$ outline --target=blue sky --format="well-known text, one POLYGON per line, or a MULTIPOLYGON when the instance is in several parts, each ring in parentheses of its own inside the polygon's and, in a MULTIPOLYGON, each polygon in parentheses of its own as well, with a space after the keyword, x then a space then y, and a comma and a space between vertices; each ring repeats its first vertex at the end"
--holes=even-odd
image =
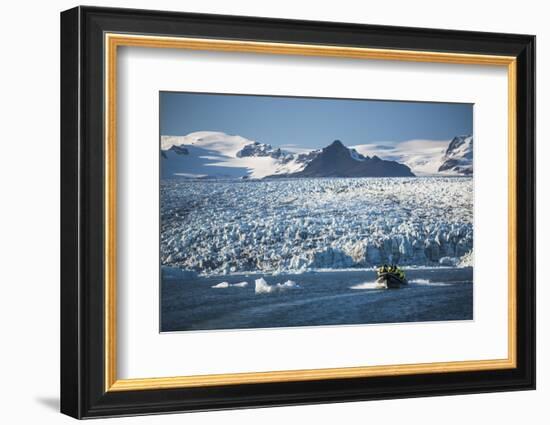
POLYGON ((473 134, 473 105, 469 104, 332 99, 237 95, 228 95, 193 93, 160 92, 160 131, 162 135, 184 135, 197 131, 219 131, 278 146, 293 145, 306 149, 321 148, 338 139, 348 146, 378 142, 401 142, 414 139, 435 140, 449 140, 458 135, 473 134))

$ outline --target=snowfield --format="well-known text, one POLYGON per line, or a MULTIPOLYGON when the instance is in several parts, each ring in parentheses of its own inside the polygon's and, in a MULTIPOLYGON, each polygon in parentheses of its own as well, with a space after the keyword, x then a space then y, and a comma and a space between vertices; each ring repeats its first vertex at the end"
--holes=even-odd
POLYGON ((438 174, 438 170, 443 162, 445 152, 449 144, 448 140, 441 141, 427 140, 411 140, 397 144, 384 142, 359 145, 351 147, 361 154, 367 156, 378 156, 384 159, 397 161, 410 167, 413 172, 416 176, 432 176, 438 174))
POLYGON ((396 144, 386 142, 365 144, 351 147, 362 155, 369 156, 376 155, 387 160, 392 160, 408 165, 416 176, 449 176, 472 175, 473 171, 473 136, 456 136, 451 141, 419 140, 411 140, 396 144))
POLYGON ((204 178, 208 177, 221 178, 245 178, 259 179, 273 175, 294 173, 302 170, 311 156, 311 152, 300 154, 294 154, 283 151, 268 144, 261 143, 236 135, 229 135, 221 132, 205 131, 199 131, 183 136, 161 135, 161 148, 163 163, 161 170, 163 178, 167 178, 175 176, 189 178, 204 178))
POLYGON ((163 267, 173 267, 206 275, 225 275, 239 273, 300 273, 308 270, 327 269, 368 268, 384 262, 393 262, 407 266, 469 266, 472 261, 473 233, 473 183, 470 177, 428 177, 424 178, 335 178, 263 180, 255 181, 230 180, 204 181, 181 179, 161 179, 161 263, 163 267))
MULTIPOLYGON (((162 178, 180 177, 185 178, 224 178, 233 179, 237 178, 260 179, 270 176, 282 177, 306 171, 309 164, 329 147, 328 140, 325 148, 313 150, 288 146, 280 148, 239 136, 216 131, 198 131, 183 136, 161 135, 161 170, 162 178)), ((351 158, 358 162, 368 162, 375 156, 386 161, 394 161, 409 167, 415 176, 450 176, 473 175, 473 136, 469 136, 457 136, 450 140, 411 140, 397 143, 391 142, 382 142, 357 145, 346 148, 351 158)), ((343 175, 331 173, 330 170, 317 169, 315 177, 343 175)), ((353 173, 346 177, 370 175, 362 173, 353 173)), ((333 150, 331 155, 337 160, 337 153, 333 150)), ((381 173, 373 175, 388 176, 392 175, 381 173)), ((300 177, 313 177, 310 173, 300 177)), ((400 177, 408 174, 400 173, 400 177)), ((329 160, 328 164, 335 163, 329 160)))

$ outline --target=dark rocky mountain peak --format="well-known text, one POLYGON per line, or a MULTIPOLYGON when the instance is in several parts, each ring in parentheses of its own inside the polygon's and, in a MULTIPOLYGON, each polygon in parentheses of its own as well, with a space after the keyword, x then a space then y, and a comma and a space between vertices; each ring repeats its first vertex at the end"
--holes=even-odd
POLYGON ((349 149, 339 140, 335 140, 310 161, 302 171, 290 175, 293 177, 413 177, 414 175, 408 166, 399 163, 395 161, 389 161, 383 160, 378 157, 369 158, 362 155, 353 149, 349 149))

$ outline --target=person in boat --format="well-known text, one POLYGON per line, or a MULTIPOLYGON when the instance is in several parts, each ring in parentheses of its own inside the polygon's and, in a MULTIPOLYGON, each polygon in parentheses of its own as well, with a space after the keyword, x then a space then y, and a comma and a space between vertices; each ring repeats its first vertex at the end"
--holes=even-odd
POLYGON ((389 273, 393 274, 403 281, 405 280, 405 274, 403 270, 394 264, 390 265, 384 264, 377 269, 378 274, 387 273, 389 273))
POLYGON ((400 268, 396 266, 396 270, 395 274, 397 275, 400 280, 404 281, 405 279, 405 275, 404 271, 400 268))

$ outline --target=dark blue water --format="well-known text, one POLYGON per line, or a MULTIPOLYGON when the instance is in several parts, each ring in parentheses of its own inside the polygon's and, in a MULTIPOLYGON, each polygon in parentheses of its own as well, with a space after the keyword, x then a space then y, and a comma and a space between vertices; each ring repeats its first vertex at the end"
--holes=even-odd
POLYGON ((161 331, 207 330, 360 324, 461 320, 473 320, 473 301, 472 268, 456 269, 428 269, 407 271, 407 277, 411 283, 402 289, 386 290, 374 288, 375 273, 371 271, 335 271, 273 276, 245 275, 199 278, 192 280, 165 279, 161 284, 161 331), (291 280, 299 284, 300 288, 261 294, 255 293, 254 280, 262 277, 271 285, 291 280), (212 288, 212 286, 225 281, 230 283, 249 282, 247 287, 212 288))

